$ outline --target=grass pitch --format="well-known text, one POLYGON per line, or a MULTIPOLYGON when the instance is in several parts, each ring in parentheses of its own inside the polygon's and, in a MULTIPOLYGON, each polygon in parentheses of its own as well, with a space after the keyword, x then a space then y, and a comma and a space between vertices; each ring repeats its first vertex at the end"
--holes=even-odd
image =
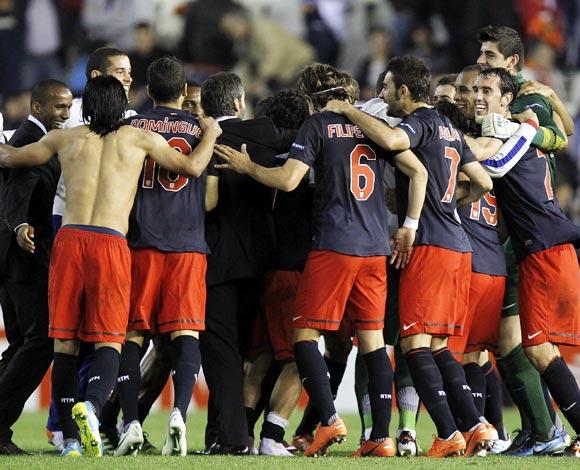
MULTIPOLYGON (((190 466, 196 469, 253 468, 298 470, 319 468, 344 469, 351 470, 382 466, 391 466, 400 469, 447 469, 470 468, 481 470, 504 468, 511 470, 522 469, 526 470, 580 468, 580 460, 566 457, 543 457, 521 458, 498 457, 438 459, 428 459, 423 457, 382 459, 373 458, 355 459, 347 457, 357 448, 360 426, 358 416, 342 415, 349 431, 349 436, 345 444, 332 446, 327 457, 312 459, 300 457, 291 458, 206 456, 189 455, 185 458, 142 455, 137 457, 126 457, 118 458, 107 456, 101 459, 82 458, 78 459, 68 459, 60 458, 46 440, 45 432, 46 412, 34 413, 25 413, 14 427, 14 443, 34 455, 19 457, 0 456, 0 469, 49 469, 58 468, 80 470, 98 468, 133 469, 141 470, 151 468, 175 469, 190 466)), ((188 416, 187 442, 190 449, 203 449, 203 435, 205 423, 205 413, 197 412, 188 416)), ((150 416, 143 427, 153 444, 160 448, 163 443, 168 413, 159 412, 150 416)), ((418 442, 424 450, 429 448, 435 427, 424 411, 418 424, 418 442)), ((511 430, 519 426, 519 419, 515 410, 505 409, 504 416, 506 427, 511 430)), ((299 417, 297 412, 291 423, 289 434, 295 429, 299 417)), ((394 414, 391 425, 391 432, 395 429, 398 417, 394 414)))

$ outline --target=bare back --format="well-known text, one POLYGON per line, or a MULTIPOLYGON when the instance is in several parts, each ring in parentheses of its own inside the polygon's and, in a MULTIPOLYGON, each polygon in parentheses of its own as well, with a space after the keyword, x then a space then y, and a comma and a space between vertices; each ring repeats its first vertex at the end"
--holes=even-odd
POLYGON ((55 138, 55 144, 61 164, 67 195, 65 211, 63 217, 63 224, 80 224, 107 227, 126 234, 128 227, 128 217, 133 204, 139 176, 141 172, 146 153, 138 141, 139 131, 128 126, 123 126, 117 131, 101 137, 89 130, 87 125, 63 130, 55 138))

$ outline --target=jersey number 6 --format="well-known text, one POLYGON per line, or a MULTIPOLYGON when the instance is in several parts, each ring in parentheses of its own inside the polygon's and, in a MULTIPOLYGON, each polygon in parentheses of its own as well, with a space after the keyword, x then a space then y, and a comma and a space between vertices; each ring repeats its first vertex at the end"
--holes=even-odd
POLYGON ((353 150, 350 155, 350 190, 357 201, 365 201, 370 197, 374 190, 375 178, 375 171, 368 165, 360 161, 364 157, 368 160, 376 160, 376 155, 373 149, 369 146, 365 144, 358 144, 353 150))
MULTIPOLYGON (((157 179, 165 191, 176 192, 180 190, 188 184, 189 178, 168 171, 165 168, 159 167, 155 161, 149 157, 146 157, 144 164, 142 186, 143 188, 150 189, 154 187, 155 183, 155 173, 158 168, 157 179)), ((189 143, 183 137, 173 137, 168 140, 168 144, 174 149, 185 155, 189 155, 192 149, 189 143)))

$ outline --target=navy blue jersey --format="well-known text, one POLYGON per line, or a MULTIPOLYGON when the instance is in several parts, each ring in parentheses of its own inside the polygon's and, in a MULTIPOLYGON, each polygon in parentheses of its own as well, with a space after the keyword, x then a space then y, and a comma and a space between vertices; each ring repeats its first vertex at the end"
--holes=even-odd
POLYGON ((468 236, 473 251, 472 256, 472 271, 478 273, 497 276, 507 276, 505 256, 503 249, 499 239, 499 235, 497 227, 498 221, 498 208, 496 199, 492 192, 488 192, 481 199, 470 204, 459 207, 458 212, 464 229, 468 236))
MULTIPOLYGON (((192 178, 172 173, 160 167, 153 159, 146 157, 130 219, 129 229, 127 238, 130 248, 155 248, 162 251, 175 252, 189 252, 210 253, 204 236, 206 171, 200 178, 192 178)), ((187 112, 165 107, 157 107, 152 110, 132 117, 127 120, 132 126, 157 132, 165 138, 171 146, 186 155, 190 154, 199 142, 202 132, 196 119, 187 112)))
MULTIPOLYGON (((423 107, 418 109, 404 119, 397 127, 406 132, 411 144, 411 149, 423 164, 429 174, 425 201, 420 218, 416 236, 415 245, 433 245, 461 252, 471 252, 471 246, 457 214, 455 192, 458 174, 462 165, 476 161, 475 157, 464 140, 463 134, 453 126, 450 120, 432 108, 423 107)), ((409 179, 401 171, 396 171, 397 196, 399 224, 403 223, 408 208, 408 191, 409 179)))
POLYGON ((580 227, 574 224, 564 215, 559 206, 553 189, 550 169, 545 153, 534 147, 530 147, 516 164, 503 177, 494 179, 494 188, 514 249, 516 260, 519 262, 529 254, 547 249, 553 246, 570 242, 576 244, 580 239, 580 227))
POLYGON ((363 134, 360 129, 343 116, 333 113, 326 112, 315 114, 306 120, 299 132, 289 154, 289 158, 299 160, 314 168, 315 176, 315 191, 312 216, 313 228, 312 249, 329 250, 353 256, 377 256, 390 254, 388 225, 387 227, 382 171, 387 154, 363 134))

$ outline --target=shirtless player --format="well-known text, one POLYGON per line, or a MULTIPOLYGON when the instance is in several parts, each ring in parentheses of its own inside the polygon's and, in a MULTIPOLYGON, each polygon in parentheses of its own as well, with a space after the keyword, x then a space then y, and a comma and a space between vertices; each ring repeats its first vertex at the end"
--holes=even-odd
POLYGON ((50 132, 38 142, 18 149, 4 145, 0 146, 0 167, 40 165, 58 153, 68 194, 62 228, 57 235, 53 249, 49 277, 49 335, 55 339, 55 356, 52 378, 54 399, 63 428, 66 455, 80 455, 81 451, 71 419, 71 411, 78 427, 85 456, 102 456, 97 415, 115 383, 119 364, 119 355, 128 323, 130 284, 130 256, 125 237, 128 227, 128 218, 133 202, 144 160, 147 155, 172 172, 200 177, 211 157, 215 140, 221 133, 219 125, 210 118, 199 120, 205 131, 202 139, 193 152, 187 157, 169 147, 164 138, 155 133, 122 125, 127 99, 122 84, 116 78, 100 76, 89 80, 83 96, 83 114, 87 125, 50 132), (76 377, 75 368, 80 340, 95 343, 95 359, 91 367, 85 402, 76 403, 76 377))

